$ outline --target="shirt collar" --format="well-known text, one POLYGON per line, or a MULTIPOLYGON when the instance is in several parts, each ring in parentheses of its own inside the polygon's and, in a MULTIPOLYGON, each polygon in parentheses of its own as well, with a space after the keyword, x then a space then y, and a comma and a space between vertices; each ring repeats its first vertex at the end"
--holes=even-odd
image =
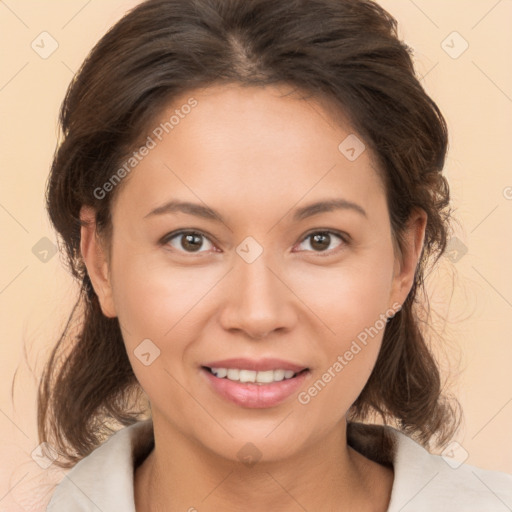
MULTIPOLYGON (((385 465, 393 465, 394 479, 388 512, 430 512, 434 504, 439 503, 437 510, 480 510, 481 499, 500 510, 504 502, 499 496, 512 497, 508 494, 512 488, 512 476, 504 473, 488 471, 463 464, 456 468, 440 456, 431 454, 421 445, 403 433, 390 426, 372 425, 351 422, 347 424, 347 443, 367 457, 385 465), (457 499, 457 508, 453 508, 455 495, 457 499)), ((134 497, 134 469, 150 452, 154 446, 152 419, 148 419, 121 429, 69 471, 57 487, 47 508, 47 512, 67 512, 71 504, 80 504, 80 511, 110 512, 114 511, 135 512, 134 497)))

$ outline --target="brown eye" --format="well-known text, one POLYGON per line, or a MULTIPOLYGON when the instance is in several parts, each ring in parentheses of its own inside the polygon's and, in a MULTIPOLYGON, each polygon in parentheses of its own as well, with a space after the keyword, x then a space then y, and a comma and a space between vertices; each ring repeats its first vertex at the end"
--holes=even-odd
POLYGON ((183 231, 167 237, 165 243, 167 243, 179 251, 192 253, 195 252, 206 252, 199 250, 204 246, 206 240, 213 248, 213 245, 206 236, 200 233, 192 231, 183 231))
POLYGON ((314 253, 315 252, 329 252, 332 250, 334 250, 345 242, 344 238, 342 236, 330 231, 317 231, 306 236, 303 241, 300 245, 303 245, 307 240, 314 253), (338 243, 336 246, 332 247, 332 245, 336 238, 343 243, 338 243))

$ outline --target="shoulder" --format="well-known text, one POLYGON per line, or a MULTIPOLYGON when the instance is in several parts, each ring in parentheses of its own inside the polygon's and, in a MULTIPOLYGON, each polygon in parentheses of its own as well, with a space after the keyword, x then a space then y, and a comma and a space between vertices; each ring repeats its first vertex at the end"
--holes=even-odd
POLYGON ((512 475, 496 471, 485 470, 468 464, 463 464, 443 456, 431 454, 420 445, 407 438, 401 441, 402 450, 397 452, 396 477, 389 512, 421 512, 425 511, 448 512, 504 512, 512 509, 512 475))
POLYGON ((121 429, 71 469, 57 486, 47 507, 45 512, 66 512, 70 510, 83 512, 101 510, 105 512, 112 510, 122 510, 126 512, 135 512, 133 488, 134 476, 134 468, 138 460, 149 452, 152 447, 153 439, 152 420, 145 420, 121 429))
MULTIPOLYGON (((453 512, 505 512, 512 509, 512 475, 503 472, 487 470, 467 464, 462 464, 454 459, 429 453, 425 448, 402 432, 391 427, 371 426, 367 431, 372 439, 378 439, 377 446, 390 447, 389 456, 394 468, 394 479, 388 512, 453 512)), ((357 425, 351 429, 352 437, 363 437, 364 428, 357 425), (353 434, 356 429, 360 434, 353 434)), ((375 451, 375 442, 372 449, 375 451)), ((360 446, 364 449, 364 444, 360 446)))

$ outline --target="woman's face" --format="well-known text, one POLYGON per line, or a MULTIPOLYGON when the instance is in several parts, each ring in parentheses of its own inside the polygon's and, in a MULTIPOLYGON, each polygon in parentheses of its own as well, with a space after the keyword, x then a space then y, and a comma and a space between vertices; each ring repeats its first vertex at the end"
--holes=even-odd
POLYGON ((409 266, 401 268, 394 256, 386 197, 369 152, 348 126, 339 127, 319 103, 282 95, 279 88, 244 88, 234 85, 198 90, 184 96, 157 120, 132 166, 112 207, 113 233, 109 277, 101 286, 93 279, 105 314, 119 318, 128 355, 138 380, 150 399, 154 422, 219 455, 235 460, 251 449, 267 460, 287 457, 333 434, 371 375, 381 344, 386 317, 396 313, 408 294, 425 227, 420 222, 412 238, 417 244, 409 266), (332 208, 312 205, 339 201, 332 208), (266 381, 261 383, 240 383, 237 379, 266 381), (207 367, 226 368, 218 370, 216 377, 207 367))

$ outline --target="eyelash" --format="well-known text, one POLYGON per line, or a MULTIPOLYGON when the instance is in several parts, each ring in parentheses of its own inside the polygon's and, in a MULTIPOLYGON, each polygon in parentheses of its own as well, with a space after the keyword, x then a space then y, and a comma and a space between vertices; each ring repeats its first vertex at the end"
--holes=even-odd
MULTIPOLYGON (((350 243, 350 238, 347 234, 329 229, 318 229, 314 231, 311 231, 304 236, 299 243, 299 246, 301 244, 309 238, 310 240, 314 235, 321 234, 333 235, 341 240, 342 243, 340 247, 334 249, 322 251, 305 251, 315 253, 321 257, 327 257, 337 253, 350 243)), ((163 245, 168 245, 170 241, 182 235, 190 234, 197 235, 206 239, 215 246, 210 237, 198 230, 191 229, 187 230, 183 230, 172 232, 163 237, 160 242, 163 245)), ((208 251, 190 252, 182 250, 178 250, 179 253, 194 255, 199 255, 208 251)))

